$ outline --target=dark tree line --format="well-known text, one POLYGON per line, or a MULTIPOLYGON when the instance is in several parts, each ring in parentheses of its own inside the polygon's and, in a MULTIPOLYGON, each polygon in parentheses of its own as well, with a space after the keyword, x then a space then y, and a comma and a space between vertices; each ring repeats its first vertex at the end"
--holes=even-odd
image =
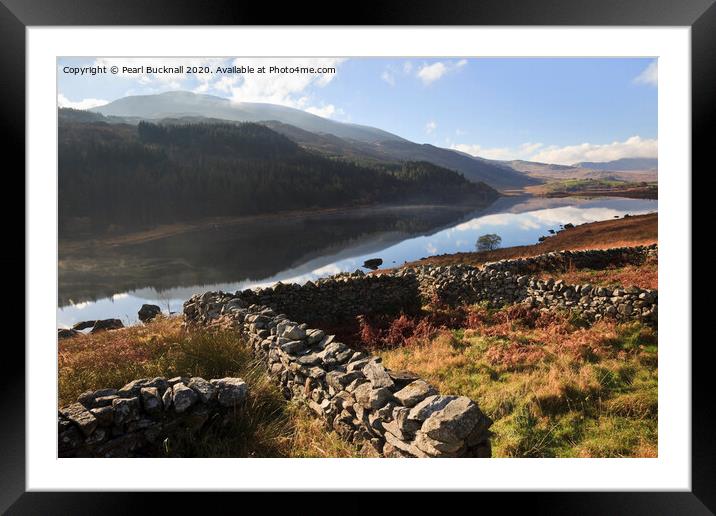
POLYGON ((427 163, 418 162, 372 167, 330 158, 304 150, 286 137, 262 125, 249 123, 236 124, 159 125, 142 122, 137 125, 61 121, 59 131, 59 217, 61 230, 71 230, 79 219, 88 221, 94 230, 112 225, 140 227, 212 216, 232 216, 321 207, 345 206, 383 202, 409 202, 421 200, 479 203, 496 198, 496 192, 486 185, 471 183, 458 173, 427 163))

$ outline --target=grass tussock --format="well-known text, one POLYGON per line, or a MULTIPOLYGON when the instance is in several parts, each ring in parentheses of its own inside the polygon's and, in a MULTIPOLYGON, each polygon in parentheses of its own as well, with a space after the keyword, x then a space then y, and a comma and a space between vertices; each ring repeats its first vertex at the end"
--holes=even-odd
POLYGON ((300 402, 286 402, 275 382, 267 375, 264 365, 255 360, 251 352, 237 334, 224 331, 184 330, 178 317, 161 317, 145 325, 138 325, 98 334, 77 336, 59 342, 59 405, 63 406, 72 402, 85 390, 121 386, 134 379, 145 377, 201 376, 207 379, 234 376, 242 377, 250 387, 246 406, 232 415, 225 424, 211 423, 201 432, 194 435, 174 434, 155 452, 157 456, 179 457, 354 457, 363 455, 356 446, 341 440, 335 433, 326 431, 322 423, 300 402))
POLYGON ((470 396, 494 420, 493 455, 504 457, 652 457, 657 455, 657 336, 654 330, 638 323, 624 324, 602 321, 588 328, 578 317, 565 314, 545 313, 517 306, 494 310, 476 306, 471 308, 461 327, 442 327, 429 338, 413 337, 404 346, 385 349, 379 353, 389 368, 412 371, 433 383, 441 392, 470 396))

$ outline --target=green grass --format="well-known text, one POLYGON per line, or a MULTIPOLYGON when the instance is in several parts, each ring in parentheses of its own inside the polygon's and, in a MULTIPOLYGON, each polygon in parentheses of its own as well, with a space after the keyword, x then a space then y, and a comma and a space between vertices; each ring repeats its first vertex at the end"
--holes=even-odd
POLYGON ((534 325, 503 309, 490 311, 491 319, 474 327, 442 332, 431 340, 380 353, 388 367, 414 372, 432 383, 443 393, 464 395, 473 399, 494 422, 492 443, 493 455, 497 457, 651 457, 657 455, 658 369, 656 331, 638 323, 620 324, 605 321, 586 328, 580 320, 566 315, 542 315, 534 325))

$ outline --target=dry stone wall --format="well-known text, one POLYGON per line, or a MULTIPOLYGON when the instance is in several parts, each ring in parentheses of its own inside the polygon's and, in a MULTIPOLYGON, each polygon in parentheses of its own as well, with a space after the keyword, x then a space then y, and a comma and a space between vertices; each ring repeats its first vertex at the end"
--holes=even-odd
POLYGON ((208 380, 198 377, 178 377, 170 379, 158 377, 134 380, 120 389, 110 388, 82 393, 76 402, 59 410, 58 419, 58 453, 60 457, 128 457, 142 455, 150 448, 160 445, 164 438, 177 431, 197 432, 209 421, 224 416, 244 404, 248 391, 246 383, 241 378, 227 378, 208 380))
POLYGON ((280 383, 287 398, 301 399, 339 435, 350 442, 360 443, 373 454, 390 457, 490 457, 489 428, 492 423, 468 397, 441 395, 426 382, 414 376, 385 369, 379 358, 354 350, 335 340, 334 336, 298 323, 268 307, 255 304, 248 306, 237 296, 216 292, 194 297, 184 304, 184 314, 188 324, 229 326, 243 334, 258 356, 265 360, 269 373, 280 383))
POLYGON ((319 280, 315 282, 309 281, 303 285, 278 283, 268 288, 253 290, 249 289, 236 293, 235 297, 247 306, 254 304, 268 306, 278 312, 289 313, 293 318, 310 323, 316 321, 336 321, 362 314, 378 313, 393 314, 415 312, 421 307, 416 280, 412 278, 398 277, 390 275, 365 275, 360 271, 350 274, 342 274, 319 280))
POLYGON ((514 303, 525 303, 544 310, 560 309, 576 311, 589 321, 595 321, 607 317, 622 321, 638 320, 648 324, 656 325, 658 321, 658 291, 636 287, 614 288, 595 286, 590 284, 572 285, 550 279, 542 280, 529 274, 544 270, 552 271, 565 270, 571 267, 579 268, 602 269, 612 265, 641 264, 648 260, 657 260, 657 246, 641 246, 635 247, 580 251, 564 251, 544 254, 535 257, 489 263, 480 268, 465 265, 437 266, 420 266, 401 269, 395 275, 416 278, 422 300, 438 300, 449 304, 485 302, 497 306, 514 303))
POLYGON ((649 246, 636 246, 574 251, 566 250, 546 253, 532 257, 503 260, 486 264, 485 267, 504 272, 508 271, 514 274, 532 274, 544 271, 563 271, 571 268, 580 269, 590 269, 601 270, 611 266, 618 267, 629 265, 641 265, 649 261, 658 259, 658 246, 654 244, 649 246))
MULTIPOLYGON (((542 271, 564 271, 572 267, 596 269, 642 263, 657 259, 657 245, 594 250, 553 252, 533 257, 488 263, 479 268, 465 265, 437 266, 426 265, 387 271, 377 275, 366 275, 359 271, 351 274, 346 273, 301 285, 276 283, 273 287, 237 292, 231 296, 234 302, 247 306, 254 304, 268 307, 279 313, 289 314, 293 319, 313 324, 336 321, 374 313, 385 314, 416 313, 424 303, 436 300, 450 304, 486 302, 494 306, 524 302, 542 309, 562 309, 578 311, 588 320, 593 322, 604 317, 612 317, 620 321, 639 320, 649 324, 657 324, 657 290, 635 288, 606 288, 588 284, 570 285, 561 281, 541 280, 533 275, 542 271)), ((221 306, 207 307, 212 315, 219 314, 221 306)), ((208 298, 201 302, 207 305, 208 298)))
POLYGON ((657 291, 637 288, 607 288, 588 285, 568 285, 561 281, 542 280, 530 274, 546 270, 565 270, 571 267, 599 269, 612 265, 640 264, 657 256, 657 246, 557 252, 529 258, 489 263, 480 268, 463 265, 441 267, 418 266, 368 276, 358 271, 300 285, 277 284, 268 288, 231 293, 209 292, 194 296, 183 305, 187 324, 230 326, 243 334, 258 355, 265 360, 269 371, 282 385, 286 397, 301 399, 334 430, 347 440, 364 443, 380 455, 391 457, 490 457, 489 429, 491 422, 469 398, 439 394, 426 382, 416 377, 386 369, 378 358, 349 348, 321 330, 308 328, 313 322, 342 320, 364 314, 416 312, 425 302, 439 300, 448 304, 486 302, 496 306, 520 302, 547 310, 557 309, 576 310, 591 322, 609 316, 621 321, 638 320, 653 324, 657 322, 657 291))
MULTIPOLYGON (((218 323, 230 326, 242 333, 290 398, 301 398, 327 425, 349 441, 361 442, 376 454, 391 457, 490 457, 489 429, 491 422, 470 398, 439 394, 430 384, 414 376, 385 369, 379 358, 349 348, 321 330, 308 328, 313 322, 334 321, 371 313, 392 314, 417 312, 424 302, 439 300, 450 304, 486 301, 493 305, 521 302, 547 310, 558 309, 577 310, 590 322, 605 317, 657 324, 658 291, 638 288, 606 288, 539 279, 532 274, 547 270, 564 270, 570 267, 599 269, 612 265, 639 264, 657 257, 657 246, 551 253, 535 257, 490 263, 480 268, 459 265, 441 267, 420 266, 384 272, 378 275, 344 274, 300 285, 292 284, 234 293, 209 292, 191 297, 183 306, 187 324, 213 325, 218 323)), ((59 456, 134 456, 178 429, 197 431, 211 418, 239 406, 246 397, 246 384, 240 379, 158 378, 136 380, 119 389, 106 389, 85 393, 74 403, 59 410, 59 456)))

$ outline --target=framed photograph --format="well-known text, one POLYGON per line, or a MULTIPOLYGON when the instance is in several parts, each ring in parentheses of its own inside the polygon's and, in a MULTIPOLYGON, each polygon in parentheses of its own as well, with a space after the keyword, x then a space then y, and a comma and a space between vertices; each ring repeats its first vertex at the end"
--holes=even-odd
POLYGON ((91 505, 121 507, 119 491, 531 491, 558 513, 710 514, 714 509, 714 455, 702 350, 691 346, 691 169, 705 151, 715 73, 713 1, 668 2, 643 0, 616 5, 588 1, 389 6, 357 10, 351 26, 318 25, 304 13, 233 13, 228 4, 55 2, 2 0, 3 117, 8 152, 25 165, 26 319, 24 371, 4 377, 2 507, 12 513, 73 513, 91 505), (212 474, 172 474, 204 470, 212 474))

